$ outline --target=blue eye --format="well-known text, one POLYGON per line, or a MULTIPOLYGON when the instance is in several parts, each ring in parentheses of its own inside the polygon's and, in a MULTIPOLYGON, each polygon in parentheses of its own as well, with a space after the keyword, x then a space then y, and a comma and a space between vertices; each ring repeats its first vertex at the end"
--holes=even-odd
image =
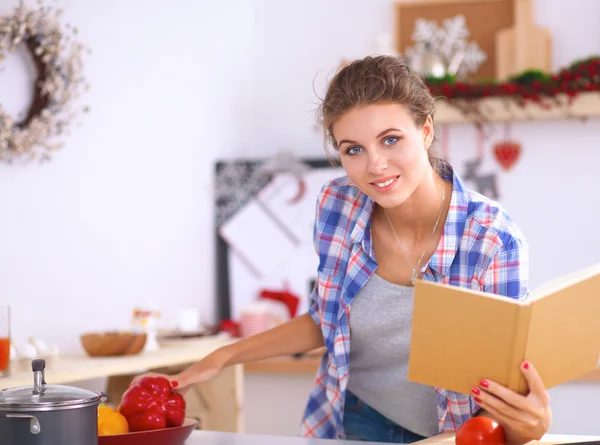
POLYGON ((384 139, 384 145, 393 145, 399 140, 397 139, 399 138, 391 136, 393 137, 388 137, 384 139))
POLYGON ((358 146, 351 146, 346 150, 346 154, 353 155, 358 154, 360 150, 363 150, 358 146))

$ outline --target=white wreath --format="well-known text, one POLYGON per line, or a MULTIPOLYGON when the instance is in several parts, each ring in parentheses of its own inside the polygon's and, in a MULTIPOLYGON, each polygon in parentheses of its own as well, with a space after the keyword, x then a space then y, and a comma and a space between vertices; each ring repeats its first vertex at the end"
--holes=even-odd
POLYGON ((74 103, 88 87, 82 74, 82 53, 88 49, 71 37, 77 34, 77 28, 66 27, 72 36, 62 32, 58 22, 63 10, 41 6, 36 10, 28 9, 21 1, 12 14, 0 18, 0 64, 22 44, 28 48, 38 72, 34 92, 34 99, 26 115, 21 119, 14 119, 0 104, 0 160, 10 162, 17 160, 50 159, 51 153, 61 149, 64 143, 59 140, 67 134, 67 130, 76 115, 81 111, 89 111, 87 107, 75 111, 74 103))

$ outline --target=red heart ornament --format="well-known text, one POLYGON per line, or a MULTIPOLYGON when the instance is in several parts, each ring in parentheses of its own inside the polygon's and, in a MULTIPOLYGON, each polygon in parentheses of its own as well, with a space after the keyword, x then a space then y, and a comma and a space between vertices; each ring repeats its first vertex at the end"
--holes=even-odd
POLYGON ((513 166, 519 158, 521 153, 521 146, 518 142, 506 140, 499 142, 494 145, 493 150, 495 157, 497 161, 503 168, 506 171, 513 167, 513 166))

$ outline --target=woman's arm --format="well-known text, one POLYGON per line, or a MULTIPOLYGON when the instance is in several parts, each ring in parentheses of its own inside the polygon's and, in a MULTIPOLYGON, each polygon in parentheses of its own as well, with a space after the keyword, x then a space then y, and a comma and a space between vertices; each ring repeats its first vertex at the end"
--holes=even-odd
POLYGON ((308 352, 324 345, 323 335, 320 328, 308 313, 297 317, 272 329, 223 347, 220 353, 224 361, 224 366, 251 362, 277 356, 308 352))
MULTIPOLYGON (((288 355, 310 351, 324 345, 323 335, 320 328, 311 315, 307 313, 266 331, 217 349, 203 359, 175 375, 165 377, 170 381, 173 388, 183 388, 193 384, 203 382, 214 378, 226 367, 237 364, 241 364, 282 355, 288 355)), ((133 384, 145 375, 134 378, 133 384)))
POLYGON ((323 337, 319 326, 308 312, 267 331, 266 331, 217 349, 198 362, 188 367, 179 373, 174 375, 151 373, 142 374, 133 379, 130 386, 147 376, 161 376, 167 378, 173 388, 184 388, 190 385, 203 382, 214 378, 226 367, 237 364, 247 363, 261 359, 310 351, 324 345, 323 337))

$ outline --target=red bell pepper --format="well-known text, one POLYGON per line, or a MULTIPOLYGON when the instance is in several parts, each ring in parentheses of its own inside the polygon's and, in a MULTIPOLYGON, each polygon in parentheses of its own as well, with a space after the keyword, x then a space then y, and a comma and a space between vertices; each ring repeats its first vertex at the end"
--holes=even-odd
POLYGON ((185 401, 182 395, 174 391, 166 378, 149 376, 141 379, 137 384, 130 387, 123 395, 120 405, 119 410, 128 421, 130 432, 151 430, 181 426, 185 419, 185 401))

